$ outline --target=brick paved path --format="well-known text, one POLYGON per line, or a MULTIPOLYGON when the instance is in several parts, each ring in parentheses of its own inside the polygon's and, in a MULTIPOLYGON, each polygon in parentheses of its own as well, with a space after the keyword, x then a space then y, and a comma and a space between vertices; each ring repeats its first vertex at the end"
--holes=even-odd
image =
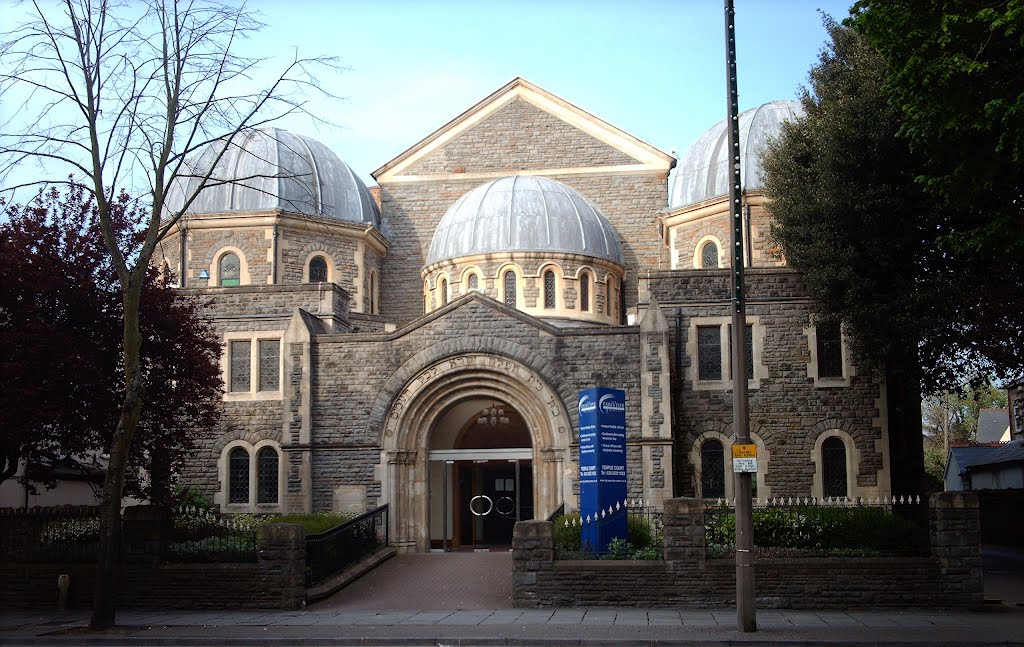
POLYGON ((399 555, 387 561, 329 598, 310 606, 309 610, 419 610, 423 609, 452 610, 508 609, 512 607, 512 567, 511 552, 460 552, 399 555))

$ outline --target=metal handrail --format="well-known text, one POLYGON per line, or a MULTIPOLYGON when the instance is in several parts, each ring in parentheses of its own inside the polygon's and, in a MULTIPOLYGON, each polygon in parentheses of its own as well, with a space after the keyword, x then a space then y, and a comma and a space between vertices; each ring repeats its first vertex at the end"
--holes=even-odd
MULTIPOLYGON (((308 534, 306 536, 307 540, 312 539, 321 540, 342 532, 370 517, 377 515, 388 508, 390 504, 384 504, 376 508, 362 514, 341 524, 320 533, 308 534)), ((388 532, 385 525, 385 544, 389 543, 388 532)))

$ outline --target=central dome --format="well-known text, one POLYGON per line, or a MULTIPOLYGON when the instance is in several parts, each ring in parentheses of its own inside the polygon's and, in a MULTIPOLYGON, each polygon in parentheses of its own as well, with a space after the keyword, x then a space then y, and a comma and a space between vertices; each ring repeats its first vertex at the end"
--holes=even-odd
POLYGON ((235 136, 225 152, 226 139, 214 141, 188 162, 192 171, 184 171, 168 194, 167 211, 176 212, 206 174, 217 184, 204 188, 188 208, 189 214, 271 211, 279 210, 292 213, 380 227, 380 216, 376 203, 361 180, 332 150, 317 140, 276 128, 242 131, 235 136))
POLYGON ((531 176, 515 176, 497 179, 477 187, 460 198, 447 212, 438 224, 429 249, 427 264, 482 253, 505 252, 558 252, 583 255, 607 260, 622 266, 623 256, 617 233, 604 215, 585 197, 562 183, 548 178, 531 176))

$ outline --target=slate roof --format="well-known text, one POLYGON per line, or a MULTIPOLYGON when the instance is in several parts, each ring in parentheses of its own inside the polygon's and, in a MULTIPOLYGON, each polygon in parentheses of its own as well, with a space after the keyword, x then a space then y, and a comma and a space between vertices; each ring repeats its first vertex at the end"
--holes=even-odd
POLYGON ((1003 436, 1007 431, 1009 424, 1009 414, 1008 409, 995 409, 988 408, 979 410, 978 429, 976 436, 976 441, 980 443, 1001 441, 1003 436))
POLYGON ((1003 463, 1024 462, 1024 439, 1011 442, 985 445, 975 444, 964 446, 951 446, 950 451, 962 473, 978 467, 1003 463))

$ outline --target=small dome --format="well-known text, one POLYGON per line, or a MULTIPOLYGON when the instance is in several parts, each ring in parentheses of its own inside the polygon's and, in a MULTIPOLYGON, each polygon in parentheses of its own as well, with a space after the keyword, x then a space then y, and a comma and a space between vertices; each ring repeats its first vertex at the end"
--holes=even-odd
POLYGON ((611 224, 590 201, 574 190, 556 180, 532 176, 512 176, 491 181, 472 190, 455 202, 438 224, 429 249, 427 264, 480 253, 525 251, 532 252, 552 251, 584 255, 608 260, 622 266, 623 256, 617 233, 611 224))
MULTIPOLYGON (((271 128, 241 132, 216 164, 210 179, 221 183, 203 190, 188 208, 190 214, 283 210, 288 212, 380 227, 380 216, 376 203, 361 180, 332 150, 316 140, 279 129, 271 128)), ((226 140, 222 139, 209 145, 190 160, 191 175, 205 176, 219 153, 223 150, 226 140)), ((167 211, 179 210, 185 198, 200 181, 198 177, 183 177, 172 187, 167 200, 167 211)))
MULTIPOLYGON (((727 194, 729 190, 728 159, 728 134, 726 128, 726 120, 722 120, 702 134, 679 161, 670 191, 669 201, 670 209, 685 206, 727 194)), ((741 158, 741 178, 744 190, 756 190, 761 188, 761 155, 768 140, 780 134, 783 121, 799 119, 804 113, 801 103, 793 101, 774 101, 740 113, 739 118, 739 127, 741 158)))

